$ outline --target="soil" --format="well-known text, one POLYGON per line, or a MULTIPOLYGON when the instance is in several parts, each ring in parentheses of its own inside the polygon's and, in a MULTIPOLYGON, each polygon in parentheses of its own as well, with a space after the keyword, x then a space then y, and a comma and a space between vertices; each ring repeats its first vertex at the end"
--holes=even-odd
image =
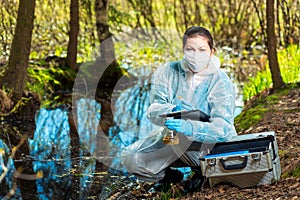
MULTIPOLYGON (((234 186, 223 184, 218 185, 212 188, 207 184, 200 191, 184 194, 182 184, 174 185, 167 193, 159 192, 150 193, 149 190, 153 185, 153 183, 133 183, 123 182, 124 185, 118 183, 118 187, 109 199, 195 199, 279 199, 296 199, 300 198, 300 130, 300 89, 299 84, 297 86, 281 96, 279 96, 275 104, 270 104, 264 105, 268 110, 262 117, 258 123, 243 131, 237 134, 242 134, 255 133, 269 131, 275 131, 278 146, 282 172, 280 180, 268 185, 256 186, 251 188, 241 189, 234 186)), ((254 99, 245 106, 246 109, 255 107, 258 102, 254 99)), ((267 98, 268 94, 265 93, 256 98, 260 99, 267 98)))

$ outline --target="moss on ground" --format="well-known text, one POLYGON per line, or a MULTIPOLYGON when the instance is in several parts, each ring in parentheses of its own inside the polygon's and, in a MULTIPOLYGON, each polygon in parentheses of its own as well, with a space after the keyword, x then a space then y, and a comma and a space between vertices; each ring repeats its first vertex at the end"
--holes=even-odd
POLYGON ((298 163, 298 165, 292 173, 292 177, 300 178, 300 163, 298 163))
MULTIPOLYGON (((298 87, 297 84, 288 84, 283 88, 274 92, 271 94, 268 93, 268 91, 263 92, 253 98, 253 99, 246 103, 244 110, 235 118, 235 125, 237 132, 241 132, 245 131, 251 127, 257 125, 263 117, 266 112, 271 111, 275 111, 274 108, 269 108, 273 105, 279 104, 280 99, 284 96, 288 95, 291 89, 298 87)), ((285 110, 285 112, 295 112, 295 108, 291 110, 285 110)))
POLYGON ((235 118, 235 124, 237 132, 245 131, 246 130, 250 128, 250 127, 259 123, 264 114, 265 113, 269 110, 265 108, 260 106, 257 106, 257 107, 249 109, 244 111, 239 115, 235 118))

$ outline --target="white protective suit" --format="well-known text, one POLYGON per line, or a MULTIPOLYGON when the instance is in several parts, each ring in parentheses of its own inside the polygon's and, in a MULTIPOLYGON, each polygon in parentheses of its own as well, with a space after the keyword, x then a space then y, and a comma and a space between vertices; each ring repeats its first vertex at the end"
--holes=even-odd
POLYGON ((205 144, 214 144, 218 142, 226 141, 236 134, 234 123, 234 111, 236 94, 233 84, 225 72, 220 69, 220 62, 218 58, 213 56, 209 63, 208 68, 201 72, 196 74, 191 73, 184 60, 180 61, 172 62, 158 69, 154 75, 150 96, 150 106, 147 114, 152 123, 163 127, 166 119, 158 116, 161 114, 169 113, 182 101, 190 106, 191 109, 198 109, 209 116, 209 122, 205 122, 189 120, 186 120, 192 124, 192 135, 187 137, 180 133, 178 133, 181 142, 177 145, 165 145, 162 140, 166 128, 155 131, 147 138, 138 141, 128 147, 122 154, 123 163, 128 171, 147 181, 158 181, 164 177, 164 170, 179 158, 188 166, 199 166, 199 158, 209 152, 203 145, 198 151, 193 150, 189 151, 188 149, 193 141, 205 144))

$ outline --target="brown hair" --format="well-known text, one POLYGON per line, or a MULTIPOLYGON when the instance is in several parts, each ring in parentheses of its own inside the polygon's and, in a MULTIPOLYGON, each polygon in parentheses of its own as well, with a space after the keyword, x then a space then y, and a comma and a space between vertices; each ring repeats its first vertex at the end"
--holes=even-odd
POLYGON ((183 47, 184 47, 188 38, 192 38, 196 36, 201 36, 206 38, 208 42, 208 44, 211 50, 215 51, 216 49, 215 50, 213 39, 211 34, 206 28, 199 26, 193 26, 189 28, 185 31, 183 38, 183 47))

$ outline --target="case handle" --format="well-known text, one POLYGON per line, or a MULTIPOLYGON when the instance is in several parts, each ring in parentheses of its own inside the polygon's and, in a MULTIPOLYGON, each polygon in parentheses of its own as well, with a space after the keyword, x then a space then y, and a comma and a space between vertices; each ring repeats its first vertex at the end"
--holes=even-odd
POLYGON ((220 161, 222 165, 225 170, 234 170, 241 169, 245 168, 247 164, 248 158, 249 157, 245 156, 243 158, 243 162, 239 164, 226 165, 225 161, 226 161, 225 159, 221 158, 220 161))

